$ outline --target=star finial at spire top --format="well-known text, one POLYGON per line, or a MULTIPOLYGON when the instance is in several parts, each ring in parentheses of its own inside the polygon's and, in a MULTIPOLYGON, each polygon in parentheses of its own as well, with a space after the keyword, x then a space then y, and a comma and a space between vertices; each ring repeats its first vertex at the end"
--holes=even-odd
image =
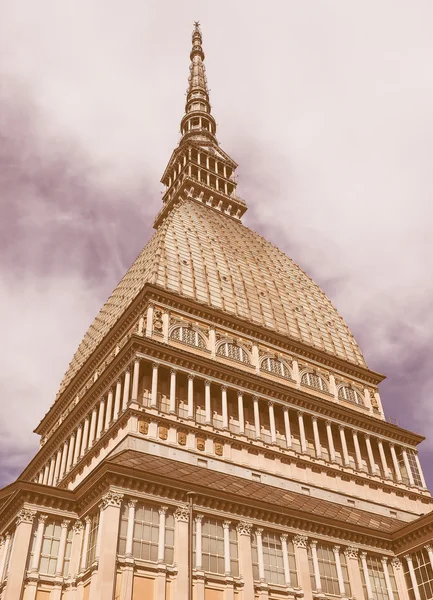
POLYGON ((194 23, 194 27, 196 30, 200 30, 200 23, 199 21, 195 21, 194 23))

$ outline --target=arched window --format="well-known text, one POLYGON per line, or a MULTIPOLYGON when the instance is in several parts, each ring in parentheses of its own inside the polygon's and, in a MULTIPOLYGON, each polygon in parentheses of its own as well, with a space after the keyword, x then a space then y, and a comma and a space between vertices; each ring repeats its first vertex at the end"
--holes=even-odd
POLYGON ((277 358, 273 357, 267 357, 262 360, 261 366, 261 370, 282 377, 289 378, 291 377, 289 369, 285 363, 281 360, 277 358))
POLYGON ((204 339, 201 333, 197 329, 190 326, 179 326, 172 330, 170 337, 170 339, 192 346, 194 346, 202 349, 206 349, 206 344, 204 339))
POLYGON ((341 386, 338 391, 338 398, 345 401, 361 405, 365 405, 363 399, 360 393, 355 389, 351 387, 347 386, 341 386))
POLYGON ((307 372, 302 375, 301 380, 301 384, 307 386, 317 389, 321 391, 328 391, 328 389, 324 379, 316 373, 311 372, 307 372))
POLYGON ((247 364, 250 364, 250 358, 248 352, 241 346, 233 342, 228 342, 228 341, 220 344, 217 349, 217 355, 221 356, 240 362, 247 364))

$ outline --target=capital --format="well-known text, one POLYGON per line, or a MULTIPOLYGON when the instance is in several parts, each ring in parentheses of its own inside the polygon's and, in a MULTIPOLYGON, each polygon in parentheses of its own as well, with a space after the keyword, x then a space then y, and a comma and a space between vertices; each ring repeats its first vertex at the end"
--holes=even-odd
POLYGON ((283 543, 287 543, 288 535, 289 534, 282 534, 281 533, 280 538, 283 543))
POLYGON ((73 532, 77 534, 81 532, 84 527, 84 526, 81 520, 76 520, 72 527, 73 532))
POLYGON ((361 560, 365 560, 367 556, 367 552, 364 551, 360 553, 360 556, 361 560))
POLYGON ((341 424, 340 425, 339 423, 338 428, 340 432, 345 430, 345 426, 341 424))
POLYGON ((160 508, 159 506, 158 512, 160 516, 165 515, 167 515, 166 514, 168 510, 168 506, 161 506, 160 508))
POLYGON ((391 564, 394 569, 399 570, 401 567, 401 562, 399 558, 397 557, 393 557, 391 561, 391 564))
POLYGON ((44 515, 40 514, 39 516, 38 514, 38 524, 45 524, 48 518, 48 515, 44 515))
POLYGON ((347 558, 356 559, 358 558, 358 554, 359 550, 354 546, 348 546, 344 551, 344 553, 347 558))
POLYGON ((30 509, 24 508, 18 512, 16 522, 15 521, 16 526, 20 525, 22 523, 27 523, 32 524, 35 516, 36 516, 36 511, 30 509))
POLYGON ((425 545, 424 546, 425 550, 429 553, 433 551, 433 546, 431 544, 427 544, 425 545))
POLYGON ((311 548, 316 548, 317 546, 318 541, 316 540, 310 540, 310 544, 309 544, 311 548))
POLYGON ((103 495, 101 500, 100 507, 104 511, 108 506, 120 507, 124 496, 122 493, 110 491, 103 495))
POLYGON ((381 556, 381 561, 384 567, 384 569, 387 565, 388 561, 388 557, 384 556, 382 558, 381 556))
POLYGON ((335 554, 339 554, 340 548, 340 546, 338 545, 334 545, 333 547, 333 551, 335 554))
POLYGON ((255 533, 257 537, 261 537, 263 533, 264 529, 259 527, 260 528, 255 528, 255 533))
POLYGON ((189 523, 189 515, 190 511, 188 506, 181 506, 176 509, 174 513, 174 516, 176 520, 177 521, 189 523))
POLYGON ((170 374, 173 376, 175 376, 177 373, 177 369, 175 368, 171 368, 170 370, 170 374))
POLYGON ((196 523, 200 523, 201 524, 204 517, 204 515, 200 514, 198 515, 196 515, 194 520, 195 520, 196 523))
POLYGON ((158 370, 159 366, 159 363, 154 362, 153 364, 152 362, 152 367, 154 370, 158 370))
POLYGON ((405 560, 409 563, 412 563, 412 558, 411 554, 407 553, 409 554, 404 555, 405 560))
POLYGON ((71 521, 68 519, 64 519, 63 521, 62 519, 61 526, 63 528, 68 528, 71 521))
POLYGON ((270 407, 270 408, 274 406, 274 402, 270 400, 268 402, 268 407, 270 407))
POLYGON ((230 520, 225 520, 222 525, 224 530, 225 529, 228 530, 230 528, 231 522, 230 520))
POLYGON ((221 387, 221 391, 223 392, 227 392, 227 387, 226 385, 222 385, 221 387))
POLYGON ((86 526, 90 526, 91 520, 90 516, 86 516, 84 520, 86 525, 86 526))
POLYGON ((127 504, 128 508, 135 508, 136 505, 138 501, 135 499, 129 499, 127 504))
POLYGON ((315 415, 312 415, 311 418, 313 423, 317 423, 318 419, 319 418, 315 415))
POLYGON ((190 373, 189 373, 187 377, 188 377, 188 380, 193 381, 195 379, 195 375, 190 373))
POLYGON ((298 534, 294 536, 293 541, 294 546, 300 548, 307 549, 308 540, 307 536, 300 534, 298 534))
POLYGON ((211 383, 211 381, 209 380, 205 380, 205 386, 210 387, 211 383))
POLYGON ((236 528, 237 531, 239 535, 246 535, 250 536, 252 531, 252 523, 246 521, 243 521, 239 522, 236 528))
POLYGON ((243 398, 243 391, 239 390, 237 390, 237 394, 238 398, 243 398))

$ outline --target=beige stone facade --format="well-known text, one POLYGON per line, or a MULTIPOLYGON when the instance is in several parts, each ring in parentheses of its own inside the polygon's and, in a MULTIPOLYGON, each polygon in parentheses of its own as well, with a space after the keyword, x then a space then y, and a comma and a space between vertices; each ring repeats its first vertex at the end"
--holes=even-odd
POLYGON ((433 501, 424 480, 416 450, 423 437, 385 421, 378 388, 383 377, 369 369, 352 334, 327 297, 298 266, 276 248, 240 222, 247 204, 237 195, 234 174, 237 165, 218 145, 206 84, 200 29, 194 26, 190 76, 185 115, 181 123, 182 140, 171 157, 162 181, 166 187, 162 208, 155 221, 156 232, 95 319, 72 360, 55 401, 36 429, 41 439, 40 450, 16 482, 0 491, 0 600, 273 600, 291 598, 353 598, 371 600, 427 600, 433 597, 433 501))

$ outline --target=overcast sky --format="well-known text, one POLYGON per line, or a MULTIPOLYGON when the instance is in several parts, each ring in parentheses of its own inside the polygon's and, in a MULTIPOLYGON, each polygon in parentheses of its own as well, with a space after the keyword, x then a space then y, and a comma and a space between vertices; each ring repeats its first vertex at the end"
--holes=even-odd
POLYGON ((222 147, 239 163, 239 193, 250 206, 244 222, 278 245, 324 289, 349 324, 371 368, 388 375, 380 390, 387 415, 404 427, 428 436, 419 451, 429 484, 433 488, 433 337, 433 217, 433 5, 432 1, 366 0, 171 1, 117 0, 0 0, 0 309, 3 341, 0 351, 0 485, 13 481, 37 449, 38 439, 32 431, 54 400, 60 380, 90 322, 152 233, 151 224, 161 202, 160 176, 179 138, 179 125, 184 108, 193 20, 201 20, 212 107, 222 147))

